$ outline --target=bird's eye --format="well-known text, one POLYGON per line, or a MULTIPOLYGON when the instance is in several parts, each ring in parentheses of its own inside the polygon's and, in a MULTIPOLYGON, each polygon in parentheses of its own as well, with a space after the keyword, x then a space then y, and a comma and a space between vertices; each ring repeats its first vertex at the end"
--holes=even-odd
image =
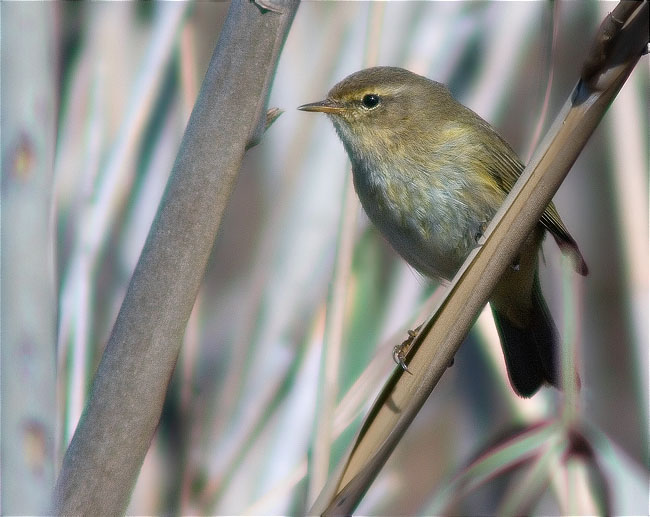
POLYGON ((376 107, 380 104, 381 98, 376 94, 366 94, 362 99, 362 105, 367 109, 372 109, 376 107))

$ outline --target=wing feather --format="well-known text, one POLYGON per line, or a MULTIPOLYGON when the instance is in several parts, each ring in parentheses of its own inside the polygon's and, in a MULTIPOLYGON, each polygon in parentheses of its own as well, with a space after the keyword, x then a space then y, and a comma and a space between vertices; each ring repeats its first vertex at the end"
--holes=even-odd
MULTIPOLYGON (((484 128, 504 144, 509 153, 502 152, 498 147, 505 148, 501 146, 490 146, 489 152, 493 160, 494 164, 490 171, 496 184, 504 193, 508 194, 524 169, 524 164, 517 158, 516 154, 497 132, 485 122, 484 128)), ((555 206, 552 201, 545 210, 540 220, 541 224, 551 233, 562 252, 573 255, 576 272, 584 276, 588 273, 588 268, 576 242, 572 237, 560 217, 555 206)))

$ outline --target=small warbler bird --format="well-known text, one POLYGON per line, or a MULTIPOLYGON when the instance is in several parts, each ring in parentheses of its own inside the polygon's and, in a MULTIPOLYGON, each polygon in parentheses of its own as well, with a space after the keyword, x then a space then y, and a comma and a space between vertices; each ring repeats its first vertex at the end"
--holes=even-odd
MULTIPOLYGON (((507 142, 481 117, 455 100, 444 85, 400 68, 374 67, 354 73, 334 86, 323 101, 299 106, 300 110, 328 114, 351 160, 355 189, 368 216, 398 253, 413 267, 426 276, 450 280, 455 275, 525 167, 507 142)), ((558 335, 541 292, 538 277, 538 252, 546 230, 550 231, 562 251, 573 254, 578 273, 587 275, 587 267, 575 241, 571 236, 551 203, 546 209, 538 225, 525 241, 514 264, 504 274, 489 298, 514 392, 530 398, 544 382, 557 386, 559 379, 557 359, 558 335)))

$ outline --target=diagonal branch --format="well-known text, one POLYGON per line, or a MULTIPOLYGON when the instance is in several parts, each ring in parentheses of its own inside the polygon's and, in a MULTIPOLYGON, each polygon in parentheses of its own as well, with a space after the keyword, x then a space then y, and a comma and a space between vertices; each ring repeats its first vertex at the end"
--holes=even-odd
POLYGON ((485 233, 483 244, 472 252, 452 282, 447 295, 414 342, 407 359, 410 374, 397 367, 371 410, 341 471, 323 491, 309 513, 314 514, 343 515, 352 513, 362 497, 443 374, 491 293, 501 275, 512 262, 520 246, 535 225, 607 109, 648 45, 648 3, 622 2, 608 18, 621 21, 611 44, 602 45, 602 30, 612 31, 612 23, 604 22, 588 60, 590 64, 532 159, 485 233), (593 63, 600 63, 595 69, 593 63))

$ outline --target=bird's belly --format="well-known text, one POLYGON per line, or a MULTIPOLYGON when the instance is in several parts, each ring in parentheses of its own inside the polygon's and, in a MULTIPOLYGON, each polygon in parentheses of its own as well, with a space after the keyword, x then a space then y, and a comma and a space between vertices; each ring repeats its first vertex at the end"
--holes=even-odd
POLYGON ((367 188, 354 182, 363 207, 369 217, 396 251, 412 266, 420 272, 430 277, 448 279, 452 278, 476 244, 478 236, 493 214, 482 213, 462 202, 462 198, 450 196, 448 191, 436 192, 433 188, 427 192, 405 191, 397 193, 395 188, 367 188))
POLYGON ((397 252, 412 266, 420 272, 430 277, 448 279, 453 277, 473 247, 462 228, 455 226, 451 228, 447 227, 445 222, 431 218, 424 222, 416 219, 408 220, 377 214, 372 209, 367 211, 370 218, 397 252))
POLYGON ((448 242, 441 242, 436 239, 424 239, 417 230, 412 227, 394 224, 384 220, 379 221, 371 216, 385 237, 396 251, 412 266, 421 273, 429 277, 451 279, 462 263, 462 255, 467 256, 461 251, 461 247, 447 247, 448 242))

